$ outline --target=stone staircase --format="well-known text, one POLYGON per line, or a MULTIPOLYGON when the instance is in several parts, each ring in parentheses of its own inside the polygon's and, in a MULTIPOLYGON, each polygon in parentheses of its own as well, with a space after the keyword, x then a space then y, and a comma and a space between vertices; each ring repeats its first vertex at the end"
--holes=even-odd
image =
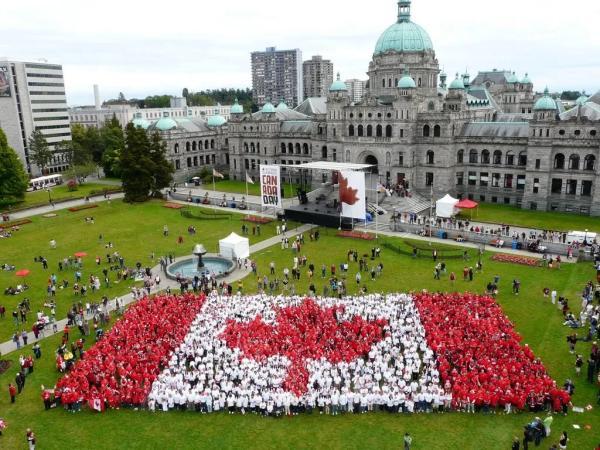
POLYGON ((391 212, 396 211, 403 213, 413 213, 420 214, 427 210, 431 207, 431 203, 429 199, 413 191, 411 193, 411 197, 399 197, 395 195, 390 197, 386 197, 380 205, 385 209, 391 212))

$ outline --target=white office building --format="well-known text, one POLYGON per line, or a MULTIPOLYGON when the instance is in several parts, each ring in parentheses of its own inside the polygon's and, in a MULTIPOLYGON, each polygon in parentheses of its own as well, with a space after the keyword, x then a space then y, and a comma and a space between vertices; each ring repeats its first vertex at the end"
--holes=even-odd
MULTIPOLYGON (((70 122, 66 100, 63 73, 61 65, 38 62, 18 62, 0 58, 0 126, 7 136, 9 145, 16 151, 30 175, 35 176, 40 175, 40 169, 31 162, 28 141, 35 130, 40 130, 53 150, 58 143, 71 140, 70 122)), ((63 155, 56 153, 47 169, 47 173, 55 173, 66 169, 68 165, 63 155)))

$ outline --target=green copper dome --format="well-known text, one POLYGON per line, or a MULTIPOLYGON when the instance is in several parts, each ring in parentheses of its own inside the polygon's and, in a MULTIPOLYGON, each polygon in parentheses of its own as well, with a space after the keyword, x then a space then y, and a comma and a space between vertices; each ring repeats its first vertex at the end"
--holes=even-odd
POLYGON ((274 113, 276 112, 275 108, 271 102, 266 102, 261 111, 264 113, 274 113))
POLYGON ((583 93, 576 101, 576 105, 582 105, 586 103, 589 98, 584 94, 583 93))
POLYGON ((145 130, 150 126, 150 122, 149 121, 145 119, 140 117, 137 117, 132 120, 133 125, 138 128, 141 128, 145 130))
POLYGON ((401 89, 409 89, 416 88, 416 84, 413 78, 407 73, 405 73, 403 77, 399 80, 398 85, 397 87, 401 89))
POLYGON ((528 75, 528 73, 526 73, 524 77, 520 82, 522 84, 532 84, 532 82, 528 75))
POLYGON ((234 114, 243 114, 244 112, 243 106, 239 104, 238 100, 236 97, 234 105, 231 108, 231 113, 234 114))
POLYGON ((347 91, 347 87, 345 83, 340 79, 340 75, 338 72, 337 77, 337 79, 332 83, 329 89, 330 92, 334 92, 347 91))
POLYGON ((556 110, 557 108, 556 101, 551 97, 550 97, 548 88, 546 88, 544 92, 544 96, 537 100, 534 107, 534 110, 556 110))
POLYGON ((208 117, 207 121, 207 125, 210 127, 219 127, 225 124, 226 123, 226 119, 222 116, 218 114, 218 110, 215 110, 215 115, 208 117))
POLYGON ((410 1, 406 0, 400 0, 398 3, 398 20, 383 33, 377 42, 374 54, 377 55, 391 51, 403 53, 412 52, 422 52, 428 50, 433 50, 433 45, 431 39, 426 31, 418 25, 410 21, 410 1))
POLYGON ((156 122, 155 127, 157 129, 161 131, 168 131, 174 129, 176 129, 178 125, 177 124, 175 120, 170 117, 166 116, 167 117, 163 117, 156 122))
POLYGON ((520 82, 519 81, 514 71, 508 78, 507 82, 512 84, 516 83, 520 82))
POLYGON ((276 108, 277 111, 284 111, 289 109, 286 103, 285 103, 283 98, 282 98, 276 108))
POLYGON ((456 90, 464 90, 465 88, 462 78, 460 78, 458 72, 455 79, 451 82, 450 86, 449 84, 449 89, 456 90))

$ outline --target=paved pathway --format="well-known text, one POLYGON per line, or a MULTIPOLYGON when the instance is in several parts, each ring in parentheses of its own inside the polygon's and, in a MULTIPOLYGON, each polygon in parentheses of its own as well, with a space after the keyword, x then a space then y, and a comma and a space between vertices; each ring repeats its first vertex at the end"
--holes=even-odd
MULTIPOLYGON (((160 266, 155 266, 152 270, 153 274, 161 273, 161 281, 160 286, 151 288, 151 294, 163 291, 168 287, 179 289, 179 285, 176 281, 167 279, 162 272, 160 266)), ((281 236, 275 236, 255 244, 250 247, 250 253, 253 254, 273 246, 281 244, 281 236)), ((252 273, 250 269, 236 269, 231 274, 219 280, 232 284, 252 273)), ((58 333, 52 333, 51 329, 44 330, 44 334, 39 337, 38 341, 56 334, 60 334, 67 323, 67 318, 56 321, 58 333)), ((0 355, 5 355, 12 352, 17 351, 16 345, 12 340, 0 344, 0 355)), ((289 230, 285 236, 293 237, 301 233, 306 233, 315 226, 312 225, 303 225, 295 229, 289 230)), ((120 305, 125 306, 135 301, 132 294, 130 293, 118 298, 120 305)), ((116 308, 116 299, 112 299, 108 305, 108 310, 113 312, 116 308)), ((33 332, 28 332, 28 345, 33 344, 36 340, 33 332)), ((6 324, 12 326, 12 318, 6 317, 6 324)), ((92 320, 92 315, 86 315, 86 320, 92 320)), ((31 326, 31 322, 27 322, 27 327, 31 326)))

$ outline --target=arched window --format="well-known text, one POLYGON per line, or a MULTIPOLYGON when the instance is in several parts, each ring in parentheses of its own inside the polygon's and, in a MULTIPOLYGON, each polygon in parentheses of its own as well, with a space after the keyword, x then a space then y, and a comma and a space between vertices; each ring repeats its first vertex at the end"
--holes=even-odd
POLYGON ((382 87, 385 88, 386 86, 386 80, 384 79, 382 79, 382 87))
POLYGON ((327 159, 328 157, 328 150, 327 146, 323 146, 322 149, 322 159, 327 159))
POLYGON ((196 141, 193 141, 192 144, 192 151, 196 151, 197 149, 197 145, 196 141))
POLYGON ((186 143, 186 150, 188 153, 191 149, 191 144, 188 140, 186 143))
POLYGON ((297 154, 301 154, 301 147, 300 143, 296 143, 295 148, 295 153, 297 154))
POLYGON ((458 151, 457 156, 457 163, 462 164, 464 161, 464 149, 463 151, 462 149, 458 151))
POLYGON ((388 87, 391 88, 392 86, 392 80, 390 77, 388 80, 388 87))
POLYGON ((309 153, 309 147, 307 143, 304 143, 303 146, 303 153, 304 155, 308 155, 309 153))
POLYGON ((481 154, 481 163, 484 164, 489 164, 490 162, 490 153, 489 151, 484 149, 481 154))
POLYGON ((434 152, 430 150, 426 152, 426 164, 434 164, 434 152))
POLYGON ((215 143, 214 139, 210 141, 210 148, 213 149, 215 148, 215 143))
POLYGON ((286 147, 285 143, 281 143, 280 145, 281 149, 281 153, 284 154, 286 153, 286 147))
POLYGON ((179 153, 179 144, 177 143, 175 143, 174 148, 174 153, 179 153))
POLYGON ((373 129, 372 125, 368 124, 370 125, 367 125, 367 136, 369 137, 373 136, 373 129))
POLYGON ((250 149, 251 153, 255 153, 256 151, 255 143, 251 143, 250 145, 250 149))
POLYGON ((518 161, 518 165, 521 166, 526 166, 527 164, 527 153, 524 151, 523 151, 519 153, 518 161))
POLYGON ((289 143, 288 146, 288 152, 289 154, 293 154, 294 152, 294 148, 292 143, 289 143))
POLYGON ((469 163, 473 164, 477 164, 478 162, 478 154, 477 150, 473 149, 471 149, 469 155, 469 163))
POLYGON ((434 102, 429 102, 428 105, 428 110, 431 111, 435 110, 435 107, 434 102))
POLYGON ((376 128, 376 136, 378 137, 382 137, 383 135, 383 130, 382 125, 377 125, 376 128))
POLYGON ((505 164, 510 166, 514 165, 515 161, 514 154, 512 151, 508 151, 506 154, 505 160, 505 164))
POLYGON ((574 170, 579 170, 580 166, 580 158, 577 154, 573 154, 570 156, 569 163, 569 169, 574 170))
POLYGON ((502 163, 502 152, 498 150, 495 150, 493 156, 493 164, 497 165, 501 165, 502 163))
POLYGON ((435 125, 434 128, 434 137, 440 137, 441 135, 441 127, 439 125, 435 125))
POLYGON ((205 140, 204 144, 204 148, 205 150, 209 149, 209 141, 207 140, 205 140))
POLYGON ((595 160, 596 160, 595 156, 590 154, 585 157, 584 164, 584 170, 588 170, 592 171, 595 170, 595 160))
POLYGON ((248 143, 245 142, 244 145, 244 152, 247 153, 249 152, 249 148, 248 143))
POLYGON ((393 135, 393 129, 392 125, 387 125, 386 128, 386 136, 387 138, 391 138, 393 135))
POLYGON ((565 165, 565 156, 561 153, 559 153, 555 155, 554 162, 554 169, 564 169, 565 165))
POLYGON ((425 125, 423 128, 423 137, 429 137, 430 135, 430 127, 429 125, 425 125))
POLYGON ((198 148, 199 150, 203 150, 203 141, 199 140, 198 143, 198 148))
POLYGON ((350 125, 348 131, 349 136, 354 136, 355 132, 354 127, 354 125, 350 125))
POLYGON ((363 125, 358 125, 358 136, 361 137, 363 136, 364 132, 363 125))

